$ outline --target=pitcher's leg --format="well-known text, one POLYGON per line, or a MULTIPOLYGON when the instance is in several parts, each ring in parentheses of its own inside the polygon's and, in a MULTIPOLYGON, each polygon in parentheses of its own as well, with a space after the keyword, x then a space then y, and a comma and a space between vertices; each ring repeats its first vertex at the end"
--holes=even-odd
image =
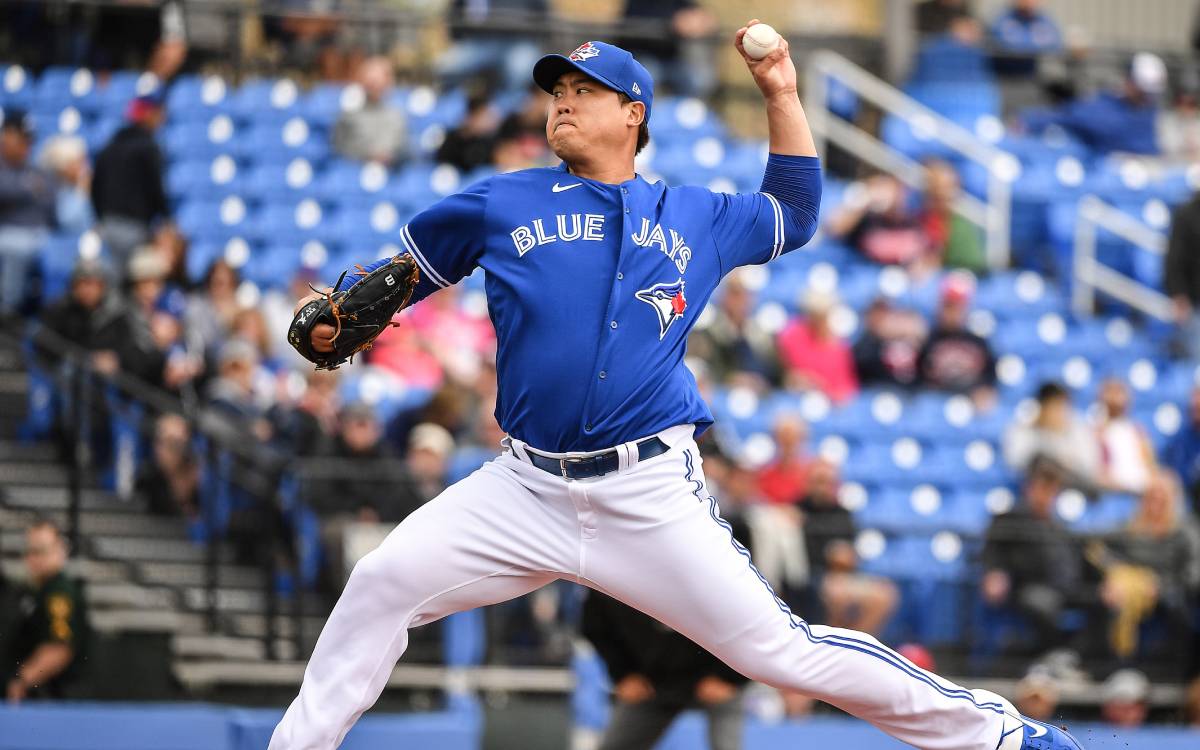
POLYGON ((773 593, 718 516, 716 504, 704 490, 695 454, 685 450, 681 454, 631 473, 642 480, 627 487, 596 487, 595 500, 605 521, 590 547, 584 576, 592 584, 683 633, 746 676, 776 687, 795 690, 829 703, 867 721, 899 739, 926 750, 997 750, 1005 725, 1003 706, 993 698, 977 697, 972 692, 918 668, 871 637, 857 632, 809 624, 795 615, 773 593), (641 522, 627 508, 653 506, 666 522, 641 522), (625 508, 624 493, 632 498, 625 508))
POLYGON ((506 600, 536 589, 557 577, 555 571, 566 545, 555 544, 554 536, 565 536, 542 504, 508 471, 491 463, 448 489, 403 521, 382 544, 357 563, 341 596, 324 627, 305 672, 301 690, 273 734, 269 750, 331 750, 337 747, 359 716, 375 702, 408 643, 408 628, 435 620, 458 611, 506 600))

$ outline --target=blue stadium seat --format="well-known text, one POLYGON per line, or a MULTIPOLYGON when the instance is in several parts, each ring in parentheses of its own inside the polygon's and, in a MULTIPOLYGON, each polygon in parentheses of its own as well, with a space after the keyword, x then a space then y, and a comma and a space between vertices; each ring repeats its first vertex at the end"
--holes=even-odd
POLYGON ((304 157, 297 157, 288 162, 272 161, 258 164, 246 170, 246 176, 243 182, 243 188, 246 194, 261 202, 296 200, 307 198, 323 199, 332 194, 327 185, 327 174, 319 171, 304 157))
POLYGON ((102 112, 109 116, 123 116, 130 101, 137 96, 153 92, 162 84, 154 74, 146 72, 140 73, 132 71, 119 70, 110 73, 107 81, 98 92, 102 112))
POLYGON ((211 159, 225 153, 239 154, 239 145, 242 139, 241 131, 229 115, 219 114, 208 120, 186 121, 178 122, 172 121, 162 130, 161 141, 168 157, 173 160, 180 159, 211 159))
POLYGON ((246 180, 241 174, 237 163, 230 155, 220 155, 211 160, 199 160, 177 161, 171 164, 167 171, 166 182, 168 193, 172 201, 179 201, 185 199, 218 200, 229 195, 236 195, 245 193, 246 180))
POLYGON ((43 71, 35 84, 32 105, 33 112, 57 112, 67 106, 73 106, 82 112, 95 113, 101 109, 102 104, 99 92, 99 82, 94 74, 86 68, 75 68, 52 66, 43 71))
POLYGON ((224 79, 219 76, 182 75, 178 77, 172 84, 167 97, 167 111, 172 122, 202 121, 207 123, 213 117, 219 114, 227 114, 232 111, 230 88, 224 79))
POLYGON ((287 163, 298 157, 307 159, 315 165, 323 163, 330 150, 325 132, 312 127, 300 117, 292 117, 280 122, 255 121, 244 134, 240 134, 235 145, 241 157, 259 162, 287 163))
POLYGON ((296 245, 312 237, 316 237, 333 217, 328 207, 310 198, 291 201, 277 198, 263 204, 254 227, 257 236, 267 241, 296 245))
POLYGON ((230 107, 235 117, 241 121, 275 125, 279 125, 300 113, 300 91, 295 82, 285 78, 279 79, 261 79, 245 83, 230 97, 230 107))
POLYGON ((398 195, 402 192, 397 186, 395 175, 381 165, 364 163, 345 159, 336 158, 330 160, 315 187, 321 197, 326 201, 346 204, 369 205, 375 202, 398 195))
POLYGON ((301 98, 299 112, 308 122, 331 130, 343 111, 350 105, 363 97, 361 87, 330 83, 323 83, 315 86, 301 98))
POLYGON ((34 102, 35 80, 31 71, 19 65, 0 64, 0 108, 7 109, 15 108, 28 110, 34 102))
POLYGON ((195 241, 202 242, 206 241, 223 243, 232 237, 248 235, 254 223, 250 220, 252 209, 249 204, 238 196, 230 195, 220 201, 212 200, 189 200, 184 202, 176 209, 175 216, 176 222, 183 234, 195 241))

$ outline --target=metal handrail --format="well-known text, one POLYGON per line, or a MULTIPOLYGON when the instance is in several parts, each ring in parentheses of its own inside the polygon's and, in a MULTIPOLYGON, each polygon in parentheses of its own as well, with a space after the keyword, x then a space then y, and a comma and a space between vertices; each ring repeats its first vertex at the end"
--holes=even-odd
MULTIPOLYGON (((42 358, 59 368, 54 374, 56 386, 68 393, 70 441, 71 445, 66 533, 71 541, 73 550, 78 550, 80 513, 85 475, 92 469, 87 428, 91 401, 102 388, 111 388, 123 398, 136 402, 156 413, 178 413, 186 419, 194 435, 202 436, 207 441, 210 467, 216 452, 223 452, 235 460, 237 465, 228 478, 231 484, 252 494, 259 502, 268 503, 276 499, 281 476, 288 468, 290 458, 274 448, 232 438, 220 430, 211 416, 191 409, 187 403, 125 371, 101 373, 90 360, 92 352, 44 325, 30 324, 9 330, 0 325, 0 335, 14 341, 29 340, 33 342, 33 356, 42 358)), ((268 654, 277 659, 275 617, 280 610, 275 582, 277 564, 273 554, 264 555, 265 611, 268 624, 264 641, 268 654)), ((206 542, 206 577, 207 621, 214 632, 219 629, 217 599, 220 538, 211 533, 206 542)), ((205 524, 211 532, 215 530, 210 503, 205 503, 205 524)), ((301 595, 299 591, 292 601, 292 619, 298 621, 301 595)), ((272 528, 264 529, 265 541, 273 546, 279 541, 272 528)), ((300 631, 296 627, 295 648, 298 653, 302 645, 300 631)))
POLYGON ((1087 195, 1080 199, 1074 237, 1072 309, 1079 315, 1089 316, 1094 313, 1096 291, 1101 291, 1151 316, 1167 322, 1174 320, 1172 302, 1168 296, 1101 263, 1097 258, 1098 229, 1103 229, 1155 255, 1165 256, 1167 239, 1165 235, 1147 226, 1131 215, 1093 195, 1087 195))
POLYGON ((955 212, 984 229, 988 264, 994 268, 1007 267, 1010 255, 1011 185, 1002 173, 1006 165, 1015 164, 1015 157, 981 140, 964 128, 917 101, 839 54, 826 50, 817 50, 810 55, 806 71, 806 106, 809 122, 820 153, 824 153, 827 141, 835 143, 876 168, 894 174, 898 179, 915 188, 923 187, 924 176, 919 164, 892 149, 866 130, 833 115, 827 104, 827 78, 836 79, 865 100, 928 134, 931 139, 986 168, 988 176, 986 201, 964 193, 954 205, 955 212))

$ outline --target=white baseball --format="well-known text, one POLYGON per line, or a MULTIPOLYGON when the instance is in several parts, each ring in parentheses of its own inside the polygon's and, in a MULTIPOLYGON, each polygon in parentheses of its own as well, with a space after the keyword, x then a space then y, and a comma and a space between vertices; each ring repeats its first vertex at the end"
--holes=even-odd
POLYGON ((768 24, 759 23, 748 27, 743 37, 742 44, 747 55, 753 59, 761 59, 777 48, 780 42, 780 36, 776 30, 768 24))

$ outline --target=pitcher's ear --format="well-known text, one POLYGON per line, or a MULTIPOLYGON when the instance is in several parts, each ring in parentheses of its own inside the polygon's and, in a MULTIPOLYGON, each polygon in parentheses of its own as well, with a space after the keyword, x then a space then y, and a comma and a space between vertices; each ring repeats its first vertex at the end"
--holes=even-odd
POLYGON ((645 104, 638 101, 631 101, 632 106, 630 110, 630 125, 641 125, 645 120, 645 104))

